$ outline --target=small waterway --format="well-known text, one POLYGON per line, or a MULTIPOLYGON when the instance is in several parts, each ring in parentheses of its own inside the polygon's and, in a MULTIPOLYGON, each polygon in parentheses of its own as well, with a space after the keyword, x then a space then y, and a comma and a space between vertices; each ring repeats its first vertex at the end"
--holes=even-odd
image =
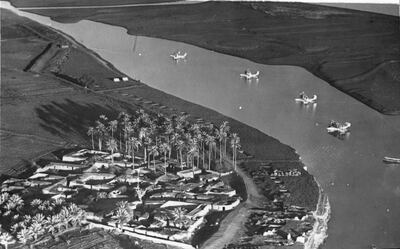
POLYGON ((27 17, 65 32, 112 64, 122 72, 151 86, 171 94, 212 109, 243 122, 264 132, 295 148, 301 156, 310 173, 315 176, 329 198, 330 207, 324 194, 320 200, 322 211, 314 213, 320 222, 316 224, 315 231, 323 237, 327 220, 325 216, 331 208, 328 235, 323 248, 330 249, 369 248, 372 243, 379 247, 400 247, 400 166, 385 165, 382 161, 383 156, 400 156, 400 117, 382 115, 330 86, 302 68, 291 66, 272 66, 259 64, 243 59, 217 53, 186 44, 153 38, 129 36, 123 28, 87 21, 82 21, 72 24, 63 24, 52 21, 46 17, 19 12, 27 17), (350 133, 342 137, 336 137, 326 133, 326 126, 331 119, 352 122, 352 128, 350 133), (318 95, 318 104, 305 106, 297 103, 293 100, 300 91, 318 95), (248 82, 240 78, 239 74, 248 69, 261 71, 260 80, 248 82), (169 55, 178 50, 188 52, 187 61, 174 62, 169 55))

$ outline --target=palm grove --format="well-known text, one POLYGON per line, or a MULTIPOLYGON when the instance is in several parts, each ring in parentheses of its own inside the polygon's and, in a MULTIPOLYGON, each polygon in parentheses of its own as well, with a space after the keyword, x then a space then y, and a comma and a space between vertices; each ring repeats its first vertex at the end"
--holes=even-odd
POLYGON ((34 245, 40 243, 44 237, 51 235, 56 236, 81 226, 81 222, 85 216, 85 211, 73 203, 67 203, 62 200, 64 199, 50 200, 33 199, 30 203, 22 199, 20 195, 3 192, 0 196, 1 229, 0 236, 0 243, 6 248, 17 241, 24 245, 29 244, 34 245))
MULTIPOLYGON (((87 134, 90 136, 92 149, 107 150, 112 154, 118 151, 131 159, 133 164, 135 164, 135 153, 141 153, 148 168, 155 170, 155 162, 157 157, 164 161, 165 171, 172 156, 176 158, 178 165, 190 167, 194 170, 196 167, 210 170, 212 166, 217 164, 222 165, 226 159, 231 159, 233 165, 236 171, 236 165, 237 151, 240 147, 240 137, 235 133, 230 133, 230 127, 227 121, 222 122, 220 126, 216 128, 213 124, 191 123, 187 120, 188 115, 175 115, 169 118, 161 114, 151 115, 140 109, 133 116, 122 111, 115 120, 109 120, 105 115, 101 115, 95 123, 95 127, 89 127, 87 134), (227 154, 230 146, 232 158, 228 158, 227 154)), ((114 157, 112 155, 111 159, 113 164, 114 157)))

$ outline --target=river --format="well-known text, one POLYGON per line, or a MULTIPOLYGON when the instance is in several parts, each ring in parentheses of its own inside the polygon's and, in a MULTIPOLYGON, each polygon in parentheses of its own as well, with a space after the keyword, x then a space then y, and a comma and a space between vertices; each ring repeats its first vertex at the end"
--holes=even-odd
MULTIPOLYGON (((400 166, 386 165, 381 161, 384 156, 400 156, 400 117, 382 115, 329 85, 300 67, 263 65, 239 58, 217 53, 186 44, 153 38, 129 36, 123 28, 87 21, 82 21, 72 24, 62 24, 34 14, 19 12, 25 16, 65 32, 112 64, 121 71, 153 87, 198 104, 208 107, 258 129, 295 148, 308 168, 309 172, 314 175, 329 197, 332 212, 326 241, 322 248, 331 249, 370 248, 371 243, 379 247, 400 247, 400 166), (331 119, 352 122, 351 133, 339 138, 326 133, 326 126, 331 119), (318 101, 316 105, 303 106, 293 101, 300 91, 318 95, 318 101), (246 82, 238 76, 247 68, 253 71, 260 70, 260 81, 246 82), (186 61, 174 62, 169 55, 177 49, 188 53, 186 61)), ((1 5, 10 8, 5 2, 1 5)))

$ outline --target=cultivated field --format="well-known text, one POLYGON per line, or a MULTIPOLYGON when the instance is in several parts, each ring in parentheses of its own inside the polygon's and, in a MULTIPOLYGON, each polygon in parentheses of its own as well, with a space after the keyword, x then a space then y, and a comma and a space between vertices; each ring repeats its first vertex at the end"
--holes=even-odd
POLYGON ((2 35, 1 58, 2 62, 1 87, 1 149, 0 154, 1 158, 0 173, 19 173, 11 169, 16 168, 21 169, 31 163, 32 159, 58 148, 75 144, 86 143, 86 128, 88 123, 93 121, 95 117, 102 113, 114 114, 118 110, 125 109, 115 102, 98 97, 94 95, 90 95, 70 84, 59 80, 51 74, 46 73, 38 74, 24 70, 46 48, 50 41, 23 27, 28 24, 30 28, 37 28, 33 23, 2 10, 2 35))

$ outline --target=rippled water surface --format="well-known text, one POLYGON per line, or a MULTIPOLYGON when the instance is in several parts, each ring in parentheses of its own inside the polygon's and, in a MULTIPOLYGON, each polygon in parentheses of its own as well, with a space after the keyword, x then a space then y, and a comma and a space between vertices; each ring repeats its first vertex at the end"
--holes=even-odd
POLYGON ((329 236, 323 248, 335 249, 368 248, 373 243, 379 247, 400 247, 400 166, 389 166, 381 162, 384 156, 400 156, 400 117, 382 115, 330 86, 325 82, 299 67, 285 66, 272 66, 257 64, 247 60, 217 53, 189 45, 165 40, 127 35, 125 29, 83 20, 75 24, 62 24, 51 21, 47 18, 31 14, 25 14, 33 19, 50 25, 68 34, 109 61, 123 72, 151 86, 182 98, 216 110, 256 128, 294 147, 302 157, 311 174, 315 175, 329 197, 332 212, 328 232, 329 236), (351 134, 341 137, 335 137, 326 132, 327 123, 332 119, 352 122, 351 134), (318 105, 303 106, 293 101, 300 91, 318 95, 318 105), (261 71, 260 81, 246 82, 238 76, 247 68, 261 71), (186 61, 174 62, 168 54, 180 50, 189 53, 186 61))

